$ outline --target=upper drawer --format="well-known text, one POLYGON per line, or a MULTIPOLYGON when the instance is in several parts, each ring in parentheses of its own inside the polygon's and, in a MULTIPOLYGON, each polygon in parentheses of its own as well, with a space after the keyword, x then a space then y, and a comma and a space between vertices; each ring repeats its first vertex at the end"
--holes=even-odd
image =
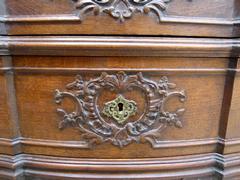
POLYGON ((240 0, 36 0, 8 0, 6 1, 0 1, 0 33, 9 35, 34 34, 82 34, 107 35, 111 34, 118 35, 153 35, 188 36, 229 37, 236 37, 240 35, 240 31, 238 27, 240 23, 239 19, 240 9, 240 0))

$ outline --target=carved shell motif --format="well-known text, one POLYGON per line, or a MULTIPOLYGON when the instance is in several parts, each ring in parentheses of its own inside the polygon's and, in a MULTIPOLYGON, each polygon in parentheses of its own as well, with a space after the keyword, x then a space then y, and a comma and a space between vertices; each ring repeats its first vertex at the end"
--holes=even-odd
POLYGON ((78 128, 81 133, 80 135, 82 139, 89 144, 89 146, 105 142, 109 142, 116 146, 123 147, 134 141, 141 142, 149 141, 153 145, 154 140, 158 140, 162 130, 169 126, 182 127, 182 123, 180 117, 185 110, 182 108, 178 109, 174 112, 169 112, 165 109, 165 105, 169 98, 174 97, 179 97, 180 102, 184 102, 186 98, 184 91, 174 91, 176 85, 169 82, 167 77, 163 77, 157 82, 144 78, 141 72, 135 75, 128 75, 123 72, 111 75, 104 72, 100 77, 88 81, 84 81, 81 76, 77 76, 74 82, 67 85, 67 91, 56 90, 55 98, 56 104, 61 104, 64 98, 70 98, 75 102, 76 108, 73 112, 67 112, 62 109, 56 109, 62 117, 62 119, 59 124, 59 128, 63 129, 69 126, 78 128), (124 92, 132 92, 136 90, 143 92, 145 107, 144 113, 137 119, 133 121, 132 118, 138 110, 138 104, 134 101, 124 97, 124 92), (105 102, 105 106, 101 113, 97 104, 98 97, 103 91, 116 92, 116 97, 109 102, 105 102), (110 121, 106 120, 110 118, 110 121))
POLYGON ((116 19, 120 20, 120 22, 122 22, 126 19, 132 17, 134 13, 142 13, 147 14, 151 12, 155 13, 160 21, 161 21, 161 17, 163 16, 163 11, 165 11, 167 7, 167 3, 171 1, 172 0, 72 0, 75 2, 75 6, 79 11, 78 15, 79 15, 81 21, 83 17, 88 11, 94 11, 92 12, 96 15, 103 13, 107 14, 116 19))

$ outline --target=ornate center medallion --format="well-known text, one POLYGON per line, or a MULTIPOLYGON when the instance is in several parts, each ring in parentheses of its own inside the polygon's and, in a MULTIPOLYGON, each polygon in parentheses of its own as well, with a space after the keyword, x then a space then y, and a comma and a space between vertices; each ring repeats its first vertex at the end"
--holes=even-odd
POLYGON ((64 98, 68 98, 72 99, 76 106, 75 110, 71 112, 67 112, 62 109, 56 110, 61 113, 62 119, 59 124, 59 128, 63 129, 69 126, 75 127, 79 129, 81 133, 80 137, 90 146, 94 144, 98 144, 104 142, 109 142, 117 146, 122 147, 127 145, 134 141, 139 142, 142 140, 147 140, 154 146, 154 144, 159 138, 163 129, 167 128, 169 126, 182 127, 182 123, 180 117, 185 110, 182 108, 178 109, 174 112, 170 112, 165 109, 166 102, 172 97, 179 97, 180 102, 184 102, 186 97, 184 91, 173 91, 177 85, 169 82, 167 77, 163 77, 157 82, 144 78, 141 72, 135 75, 126 75, 123 71, 116 74, 110 75, 106 73, 102 73, 100 77, 88 81, 84 81, 81 76, 77 76, 75 81, 67 85, 67 91, 63 91, 56 90, 55 98, 56 104, 61 104, 64 98), (141 109, 135 101, 125 99, 122 94, 134 91, 141 92, 145 104, 143 114, 136 119, 134 114, 141 109), (108 102, 104 102, 102 113, 99 110, 98 100, 101 92, 107 92, 118 95, 116 99, 108 102), (115 120, 118 124, 114 124, 115 120))
POLYGON ((116 19, 118 19, 122 22, 126 19, 132 17, 133 14, 138 12, 147 14, 151 12, 155 13, 158 17, 160 22, 162 14, 162 13, 167 7, 167 3, 172 0, 73 0, 76 4, 76 8, 79 9, 79 16, 82 21, 82 19, 83 15, 89 11, 93 11, 95 15, 101 14, 102 13, 107 14, 111 16, 116 19))
POLYGON ((105 105, 103 112, 106 116, 114 118, 117 122, 121 124, 126 121, 129 117, 135 114, 137 110, 136 102, 127 100, 123 96, 119 95, 115 100, 108 102, 105 105))

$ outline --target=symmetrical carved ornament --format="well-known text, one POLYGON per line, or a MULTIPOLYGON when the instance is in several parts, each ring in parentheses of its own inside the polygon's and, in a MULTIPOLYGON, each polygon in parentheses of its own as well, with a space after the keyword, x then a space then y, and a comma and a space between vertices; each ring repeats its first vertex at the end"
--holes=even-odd
POLYGON ((186 109, 181 108, 173 112, 168 112, 165 108, 166 102, 173 97, 179 97, 180 102, 184 102, 186 98, 184 91, 174 91, 176 85, 169 82, 167 77, 163 77, 157 82, 144 78, 141 72, 135 75, 128 75, 123 72, 111 75, 104 72, 100 77, 85 82, 82 77, 78 75, 75 80, 75 81, 67 85, 67 91, 56 90, 55 98, 56 104, 61 104, 64 98, 70 98, 75 102, 76 108, 74 111, 69 113, 62 109, 56 109, 61 114, 62 118, 59 124, 59 128, 63 129, 69 126, 75 127, 79 129, 81 133, 80 137, 90 145, 98 144, 104 142, 110 142, 114 145, 121 147, 125 146, 134 141, 139 142, 145 142, 146 140, 150 142, 154 139, 159 139, 162 130, 169 126, 182 127, 182 123, 180 117, 186 109), (143 93, 145 104, 145 108, 144 112, 137 120, 133 120, 132 118, 138 110, 138 104, 134 101, 124 97, 124 93, 132 91, 140 91, 143 93), (100 110, 97 102, 100 94, 105 91, 115 92, 116 98, 111 101, 105 103, 104 107, 100 110))
POLYGON ((103 13, 107 14, 114 18, 119 20, 122 22, 126 19, 132 17, 134 13, 142 13, 147 14, 151 12, 155 13, 160 21, 162 16, 163 11, 167 9, 167 3, 171 1, 172 0, 73 0, 75 3, 77 9, 79 9, 79 16, 81 20, 84 15, 85 14, 89 11, 94 11, 92 12, 96 15, 103 13))

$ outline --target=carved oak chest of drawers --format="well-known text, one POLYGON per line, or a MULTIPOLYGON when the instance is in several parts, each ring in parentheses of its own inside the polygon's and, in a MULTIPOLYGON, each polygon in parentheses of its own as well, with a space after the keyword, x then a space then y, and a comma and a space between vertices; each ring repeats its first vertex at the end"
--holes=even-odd
POLYGON ((240 67, 239 63, 240 45, 240 0, 37 0, 1 0, 0 5, 0 179, 34 179, 38 180, 59 179, 205 179, 240 179, 240 67))

